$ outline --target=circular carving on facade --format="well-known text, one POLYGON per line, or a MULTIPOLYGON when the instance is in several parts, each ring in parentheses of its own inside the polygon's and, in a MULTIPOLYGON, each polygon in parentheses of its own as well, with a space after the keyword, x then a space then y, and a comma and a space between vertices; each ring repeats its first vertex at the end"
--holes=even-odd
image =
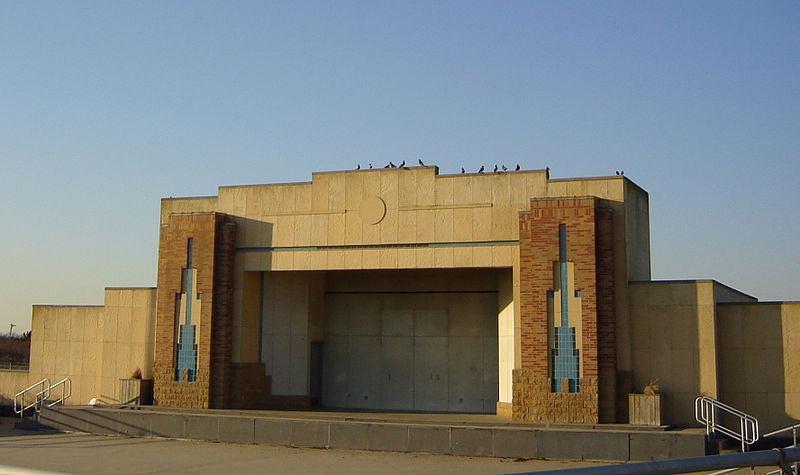
POLYGON ((361 202, 360 209, 360 215, 363 222, 371 224, 377 224, 381 222, 385 216, 386 212, 386 204, 382 199, 376 196, 366 198, 361 202))

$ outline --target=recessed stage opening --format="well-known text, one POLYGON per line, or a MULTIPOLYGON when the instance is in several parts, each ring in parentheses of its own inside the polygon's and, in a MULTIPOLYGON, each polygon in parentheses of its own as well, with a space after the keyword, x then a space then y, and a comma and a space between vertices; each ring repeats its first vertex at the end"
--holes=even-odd
POLYGON ((273 396, 306 396, 312 404, 328 408, 356 410, 479 413, 495 413, 499 395, 498 316, 511 307, 511 269, 390 270, 283 272, 276 271, 259 273, 259 361, 264 363, 273 396))

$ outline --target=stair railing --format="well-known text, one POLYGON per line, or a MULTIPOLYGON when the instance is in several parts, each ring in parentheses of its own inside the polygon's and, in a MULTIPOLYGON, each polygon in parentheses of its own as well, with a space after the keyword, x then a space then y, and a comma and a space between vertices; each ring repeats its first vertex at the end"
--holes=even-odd
POLYGON ((24 411, 33 408, 37 412, 39 412, 44 401, 49 397, 50 385, 49 379, 45 378, 40 381, 17 393, 14 398, 13 405, 14 412, 20 414, 20 418, 23 418, 24 411), (31 402, 26 403, 26 399, 31 402))
MULTIPOLYGON (((785 448, 794 447, 798 447, 798 430, 800 430, 800 424, 796 424, 763 435, 762 438, 766 438, 774 436, 791 431, 792 433, 792 445, 785 448)), ((800 472, 800 463, 795 462, 792 467, 794 475, 798 475, 800 472)), ((768 475, 781 473, 781 470, 773 472, 769 472, 768 475)))
POLYGON ((60 397, 52 401, 47 404, 48 407, 52 407, 56 405, 63 405, 64 401, 71 396, 71 380, 68 378, 64 378, 50 387, 48 392, 55 392, 56 388, 58 388, 61 390, 60 397))
POLYGON ((754 444, 759 438, 759 424, 756 418, 723 403, 713 398, 706 396, 699 396, 695 401, 695 417, 698 422, 705 425, 706 429, 706 435, 710 435, 713 433, 719 433, 730 437, 741 442, 742 452, 746 452, 748 446, 754 444), (738 429, 724 426, 718 416, 718 412, 723 412, 731 415, 738 419, 739 425, 738 429))

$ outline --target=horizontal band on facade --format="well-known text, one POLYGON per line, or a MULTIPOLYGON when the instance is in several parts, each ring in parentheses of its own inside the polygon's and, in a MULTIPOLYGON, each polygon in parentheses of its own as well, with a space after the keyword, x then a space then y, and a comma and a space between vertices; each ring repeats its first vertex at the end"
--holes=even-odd
POLYGON ((237 247, 236 252, 272 252, 305 251, 342 250, 377 249, 423 248, 477 247, 482 246, 502 246, 519 245, 519 240, 505 240, 503 241, 452 242, 407 243, 368 244, 348 245, 295 246, 255 247, 237 247))
POLYGON ((329 295, 341 295, 368 294, 372 295, 375 294, 381 295, 390 294, 485 294, 498 293, 498 290, 425 290, 403 291, 325 291, 324 294, 329 295))

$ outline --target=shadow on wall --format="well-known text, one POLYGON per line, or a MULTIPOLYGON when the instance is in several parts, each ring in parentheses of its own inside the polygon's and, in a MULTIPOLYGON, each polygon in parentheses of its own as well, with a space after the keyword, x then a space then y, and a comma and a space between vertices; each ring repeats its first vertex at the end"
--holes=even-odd
POLYGON ((244 259, 245 271, 251 271, 255 270, 264 271, 269 271, 272 267, 272 253, 268 251, 272 246, 273 241, 274 223, 245 218, 240 216, 229 216, 236 225, 236 239, 235 244, 236 250, 236 259, 244 259))
POLYGON ((633 390, 640 393, 649 382, 657 381, 664 399, 663 416, 664 423, 679 425, 694 425, 693 401, 701 392, 701 366, 697 292, 694 283, 649 283, 635 283, 631 287, 631 310, 633 373, 633 390))

